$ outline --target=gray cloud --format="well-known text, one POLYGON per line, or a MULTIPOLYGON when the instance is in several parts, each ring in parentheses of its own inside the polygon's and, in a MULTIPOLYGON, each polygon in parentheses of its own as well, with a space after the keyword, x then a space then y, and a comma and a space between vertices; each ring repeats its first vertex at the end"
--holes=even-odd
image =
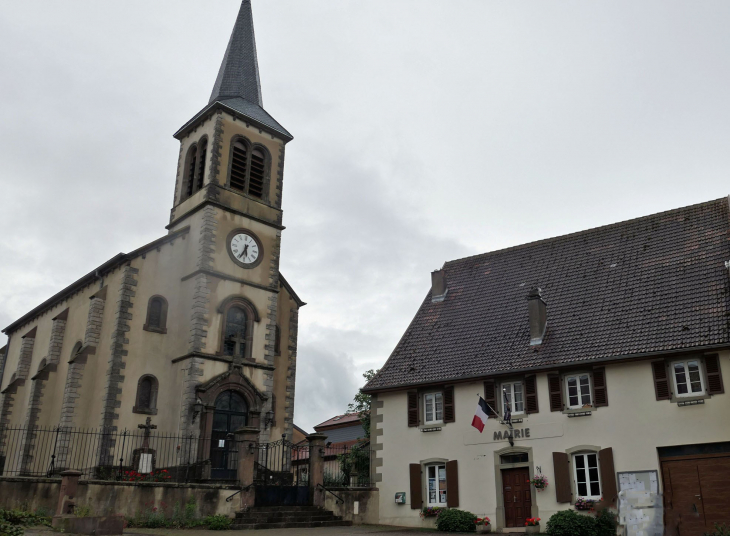
MULTIPOLYGON (((720 0, 691 3, 677 0, 495 3, 476 0, 371 0, 364 2, 320 0, 253 0, 265 107, 296 136, 286 151, 282 271, 308 305, 301 312, 296 422, 314 424, 344 410, 366 369, 382 366, 429 288, 429 272, 449 259, 587 228, 727 195, 730 133, 728 3, 720 0), (314 400, 331 385, 325 402, 314 400)), ((179 146, 170 135, 206 103, 237 11, 238 0, 202 4, 188 0, 104 2, 89 0, 0 2, 0 179, 3 194, 0 215, 0 320, 4 325, 120 251, 129 251, 166 233, 179 146)))

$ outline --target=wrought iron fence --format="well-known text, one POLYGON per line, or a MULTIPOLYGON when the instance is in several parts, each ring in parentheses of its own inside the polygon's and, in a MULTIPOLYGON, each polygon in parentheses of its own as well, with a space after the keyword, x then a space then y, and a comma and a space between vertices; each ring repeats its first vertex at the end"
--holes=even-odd
POLYGON ((196 435, 178 435, 138 430, 126 430, 84 429, 64 427, 21 427, 5 426, 0 428, 0 476, 54 476, 65 470, 71 469, 81 471, 83 479, 142 481, 168 481, 185 482, 200 479, 203 475, 203 466, 208 462, 199 460, 198 451, 203 441, 196 435))
POLYGON ((331 445, 325 446, 323 454, 324 458, 324 487, 370 487, 371 463, 372 452, 369 442, 350 445, 331 445))

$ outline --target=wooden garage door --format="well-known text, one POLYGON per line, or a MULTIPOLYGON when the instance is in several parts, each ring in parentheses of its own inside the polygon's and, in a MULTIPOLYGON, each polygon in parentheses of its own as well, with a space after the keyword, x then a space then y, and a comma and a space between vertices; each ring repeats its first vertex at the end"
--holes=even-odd
POLYGON ((667 460, 662 461, 662 472, 664 485, 665 533, 670 536, 701 536, 704 532, 713 530, 715 523, 730 523, 730 461, 730 456, 667 460))

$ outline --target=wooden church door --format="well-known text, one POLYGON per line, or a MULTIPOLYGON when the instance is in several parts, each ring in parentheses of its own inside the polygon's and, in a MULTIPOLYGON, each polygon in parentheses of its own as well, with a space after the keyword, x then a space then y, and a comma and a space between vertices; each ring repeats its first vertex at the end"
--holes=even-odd
POLYGON ((233 432, 247 425, 248 415, 248 408, 246 402, 241 395, 233 391, 225 391, 218 396, 215 403, 215 408, 211 438, 211 450, 210 454, 211 464, 211 478, 218 480, 236 480, 237 456, 233 432))

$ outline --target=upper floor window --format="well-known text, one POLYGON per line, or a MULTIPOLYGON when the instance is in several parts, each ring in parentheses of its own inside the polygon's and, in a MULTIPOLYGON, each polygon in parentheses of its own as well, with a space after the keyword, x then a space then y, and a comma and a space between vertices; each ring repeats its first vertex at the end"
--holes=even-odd
POLYGON ((569 409, 581 408, 592 404, 590 377, 588 374, 578 374, 576 375, 569 375, 565 377, 568 405, 569 409))
POLYGON ((511 382, 502 384, 502 388, 504 395, 504 402, 509 405, 512 416, 515 415, 524 413, 524 390, 522 382, 511 382))
POLYGON ((705 393, 705 389, 699 362, 698 360, 686 360, 672 363, 672 373, 674 378, 676 393, 677 397, 690 396, 700 396, 705 393))
POLYGON ((228 356, 245 358, 247 323, 247 315, 243 308, 235 306, 229 308, 226 317, 223 354, 228 356))
POLYGON ((424 395, 424 423, 426 424, 443 422, 443 395, 440 391, 436 393, 428 393, 424 395))
POLYGON ((275 355, 280 355, 281 353, 281 332, 280 328, 277 324, 275 327, 275 334, 274 349, 275 355))
POLYGON ((267 159, 265 150, 259 146, 253 146, 246 140, 242 138, 238 138, 233 141, 231 152, 229 179, 229 186, 234 189, 238 190, 256 198, 264 198, 267 159))
POLYGON ((583 454, 577 454, 573 455, 574 475, 576 486, 577 495, 585 499, 590 499, 597 500, 601 498, 601 487, 598 464, 598 453, 585 453, 583 454))
POLYGON ((147 317, 146 322, 143 328, 148 331, 152 331, 162 333, 166 333, 166 322, 168 305, 167 304, 167 300, 161 296, 152 296, 148 302, 147 317))

